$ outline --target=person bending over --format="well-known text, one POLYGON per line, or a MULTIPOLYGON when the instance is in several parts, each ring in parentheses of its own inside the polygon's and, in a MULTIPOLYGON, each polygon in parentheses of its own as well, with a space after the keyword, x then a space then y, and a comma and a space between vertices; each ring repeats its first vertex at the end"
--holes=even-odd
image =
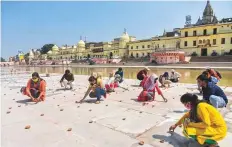
POLYGON ((173 69, 172 69, 170 77, 170 81, 175 82, 175 83, 179 82, 179 80, 181 76, 181 74, 177 72, 173 69))
POLYGON ((104 96, 106 99, 106 92, 104 88, 103 83, 101 79, 97 79, 97 78, 93 76, 89 76, 91 77, 88 79, 90 85, 89 86, 89 87, 86 92, 83 99, 81 100, 80 101, 81 104, 85 98, 89 95, 89 97, 93 98, 97 98, 96 102, 94 103, 99 104, 100 102, 101 96, 104 96))
POLYGON ((201 75, 199 76, 198 76, 197 80, 199 85, 202 89, 203 95, 203 99, 210 103, 216 108, 221 108, 226 107, 226 106, 228 102, 227 96, 225 94, 221 88, 214 83, 213 82, 209 82, 208 76, 207 78, 205 75, 201 75))
POLYGON ((156 74, 152 74, 151 76, 147 78, 143 87, 143 89, 139 96, 138 97, 138 101, 154 101, 155 97, 155 92, 157 91, 159 95, 161 95, 165 102, 167 102, 167 100, 163 95, 163 94, 158 85, 158 78, 156 74))
POLYGON ((46 90, 46 84, 45 80, 42 79, 37 72, 35 72, 32 74, 32 78, 30 79, 29 80, 26 87, 22 87, 21 90, 22 94, 25 95, 26 95, 34 102, 44 101, 45 100, 46 90))
POLYGON ((115 72, 115 75, 120 75, 121 76, 121 80, 118 82, 121 83, 123 82, 124 74, 124 73, 121 67, 117 69, 119 70, 115 72))
POLYGON ((180 99, 181 103, 189 110, 176 124, 172 125, 169 129, 170 132, 172 132, 177 128, 175 127, 183 125, 183 134, 188 138, 197 142, 193 142, 194 144, 196 143, 202 145, 206 145, 209 147, 217 147, 217 141, 224 139, 226 135, 227 131, 227 127, 222 115, 221 115, 219 111, 209 104, 207 102, 198 100, 198 99, 197 95, 188 93, 183 95, 182 95, 180 99))
POLYGON ((67 85, 70 85, 70 89, 73 89, 74 75, 69 71, 71 70, 65 70, 65 73, 62 77, 60 81, 61 85, 61 87, 65 86, 63 87, 67 88, 67 85))

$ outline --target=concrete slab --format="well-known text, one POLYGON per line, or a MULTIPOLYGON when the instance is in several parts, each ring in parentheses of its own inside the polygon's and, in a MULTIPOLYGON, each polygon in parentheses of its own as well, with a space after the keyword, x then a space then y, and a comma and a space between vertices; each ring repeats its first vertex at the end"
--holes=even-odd
MULTIPOLYGON (((176 134, 172 135, 167 132, 168 127, 177 121, 186 111, 184 107, 180 102, 180 96, 186 92, 197 92, 195 84, 172 84, 172 88, 166 89, 162 89, 164 96, 169 100, 165 104, 160 96, 156 96, 156 101, 145 104, 135 101, 142 89, 134 86, 138 81, 129 79, 125 79, 125 85, 129 86, 129 91, 117 88, 116 92, 112 93, 98 105, 94 104, 95 99, 88 98, 89 102, 80 104, 74 103, 82 98, 88 85, 87 76, 79 75, 75 75, 75 88, 73 91, 67 90, 61 90, 59 82, 62 75, 56 74, 52 74, 48 79, 44 74, 40 75, 47 81, 47 96, 46 101, 36 104, 32 102, 27 102, 27 98, 19 93, 20 87, 25 85, 30 77, 30 74, 22 72, 22 74, 12 75, 5 75, 1 77, 1 97, 2 105, 1 109, 2 121, 2 147, 16 147, 20 146, 27 147, 35 146, 53 147, 71 146, 86 147, 136 147, 141 146, 137 143, 142 140, 145 141, 144 147, 161 147, 176 146, 185 147, 186 138, 183 137, 180 127, 176 129, 176 134), (23 128, 27 125, 32 125, 28 131, 23 128), (7 110, 12 112, 6 115, 7 110), (73 128, 70 132, 66 129, 73 128), (164 143, 159 142, 164 139, 164 143), (91 123, 88 121, 94 121, 91 123), (44 114, 44 116, 39 115, 44 114)), ((219 111, 224 115, 228 125, 228 134, 226 138, 220 142, 221 147, 227 147, 232 130, 231 121, 230 107, 219 111)), ((225 91, 232 93, 231 88, 226 88, 225 91)), ((232 95, 228 95, 228 99, 232 99, 232 95)))

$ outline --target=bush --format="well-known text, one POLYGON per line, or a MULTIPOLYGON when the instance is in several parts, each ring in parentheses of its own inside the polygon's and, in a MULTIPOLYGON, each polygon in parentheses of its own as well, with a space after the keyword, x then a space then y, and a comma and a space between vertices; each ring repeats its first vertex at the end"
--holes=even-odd
POLYGON ((197 56, 199 55, 195 52, 194 52, 190 55, 193 56, 197 56))

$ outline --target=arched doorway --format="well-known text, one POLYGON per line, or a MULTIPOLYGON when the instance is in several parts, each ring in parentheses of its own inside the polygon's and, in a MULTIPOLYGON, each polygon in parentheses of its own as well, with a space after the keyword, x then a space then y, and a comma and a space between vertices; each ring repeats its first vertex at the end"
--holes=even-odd
POLYGON ((131 58, 133 58, 133 53, 131 53, 131 58))
POLYGON ((138 52, 137 54, 136 52, 136 58, 140 57, 139 56, 138 52))
POLYGON ((110 59, 112 59, 113 55, 112 51, 111 53, 110 51, 110 59))
POLYGON ((90 54, 88 54, 87 56, 88 60, 90 58, 90 54))

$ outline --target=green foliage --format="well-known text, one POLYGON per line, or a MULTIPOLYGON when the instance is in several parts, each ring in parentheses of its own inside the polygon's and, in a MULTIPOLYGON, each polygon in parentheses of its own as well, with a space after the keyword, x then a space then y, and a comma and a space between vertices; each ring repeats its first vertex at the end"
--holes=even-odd
POLYGON ((41 54, 45 54, 49 51, 53 49, 51 48, 55 45, 53 44, 46 44, 41 48, 41 52, 40 50, 41 54))
POLYGON ((29 53, 28 53, 24 55, 25 62, 28 64, 29 62, 29 53))
POLYGON ((199 55, 195 52, 194 52, 190 55, 193 56, 197 56, 199 55))
POLYGON ((1 62, 6 62, 6 60, 5 59, 1 57, 1 62))

